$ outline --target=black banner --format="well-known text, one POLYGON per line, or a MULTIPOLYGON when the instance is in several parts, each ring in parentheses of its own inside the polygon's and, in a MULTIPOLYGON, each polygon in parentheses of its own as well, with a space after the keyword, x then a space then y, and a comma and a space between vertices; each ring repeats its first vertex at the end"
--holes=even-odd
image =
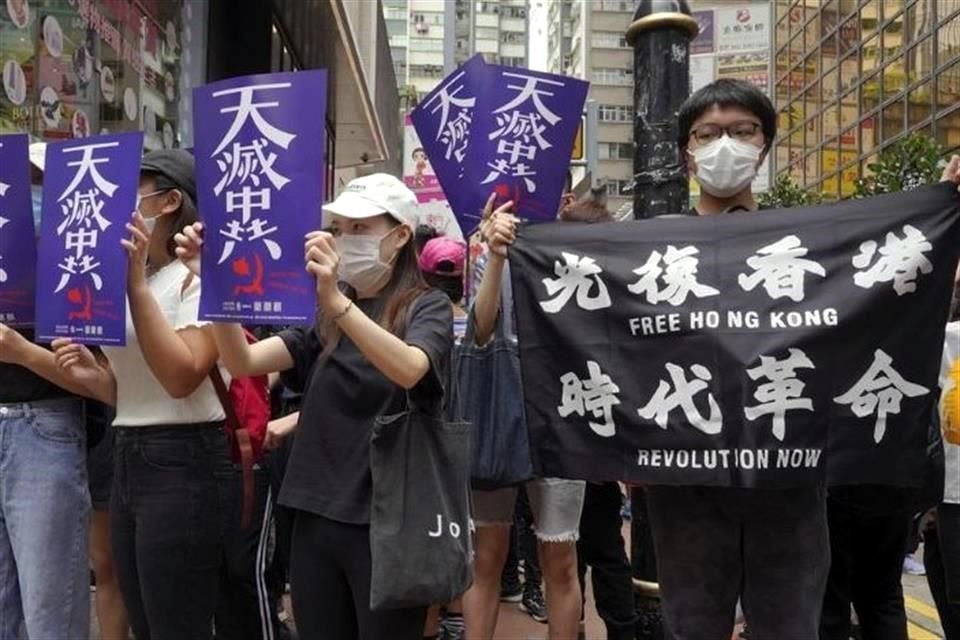
POLYGON ((536 473, 598 481, 619 480, 642 483, 769 487, 796 486, 826 479, 832 484, 876 483, 915 486, 921 483, 948 311, 960 242, 960 199, 953 184, 938 184, 911 192, 800 209, 590 225, 562 223, 525 228, 510 255, 527 416, 536 473))

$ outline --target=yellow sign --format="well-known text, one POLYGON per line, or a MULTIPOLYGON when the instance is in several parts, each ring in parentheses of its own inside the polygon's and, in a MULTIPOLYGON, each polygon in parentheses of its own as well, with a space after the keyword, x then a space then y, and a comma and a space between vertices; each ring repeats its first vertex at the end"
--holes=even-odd
POLYGON ((571 158, 572 161, 584 161, 584 150, 585 146, 584 143, 585 117, 582 117, 575 138, 571 158))
MULTIPOLYGON (((858 177, 858 167, 854 164, 840 172, 838 186, 838 179, 835 175, 823 181, 823 191, 831 196, 836 197, 839 186, 840 197, 847 198, 854 194, 858 177)), ((822 171, 824 176, 837 171, 842 166, 858 158, 857 152, 844 150, 839 152, 832 150, 822 150, 822 171)))

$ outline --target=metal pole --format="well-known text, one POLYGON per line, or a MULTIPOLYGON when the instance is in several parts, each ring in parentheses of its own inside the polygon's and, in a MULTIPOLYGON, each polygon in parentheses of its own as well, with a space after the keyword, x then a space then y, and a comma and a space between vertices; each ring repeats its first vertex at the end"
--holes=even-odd
MULTIPOLYGON (((637 6, 632 23, 626 31, 626 40, 634 50, 634 157, 633 218, 638 219, 685 212, 689 207, 688 179, 677 143, 677 111, 690 92, 689 63, 689 43, 699 30, 685 0, 641 0, 637 6)), ((631 494, 633 516, 631 527, 633 572, 638 614, 637 639, 661 640, 663 634, 656 566, 644 490, 634 489, 631 494)))
POLYGON ((689 43, 699 30, 685 0, 640 0, 633 21, 626 33, 627 42, 634 48, 634 104, 635 108, 634 147, 634 218, 638 219, 667 214, 678 214, 688 209, 689 192, 685 166, 677 145, 677 111, 689 94, 689 43))
POLYGON ((587 175, 590 176, 590 189, 597 187, 599 172, 598 168, 599 148, 599 143, 597 138, 598 118, 598 105, 595 100, 587 100, 586 111, 585 145, 585 156, 587 171, 587 175))

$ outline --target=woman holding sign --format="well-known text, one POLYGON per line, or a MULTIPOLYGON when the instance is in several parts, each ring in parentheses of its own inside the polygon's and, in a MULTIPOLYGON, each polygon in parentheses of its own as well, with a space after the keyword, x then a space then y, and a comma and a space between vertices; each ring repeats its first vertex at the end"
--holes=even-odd
MULTIPOLYGON (((292 546, 291 573, 294 612, 298 632, 303 639, 419 639, 423 630, 426 608, 370 611, 371 572, 370 527, 371 498, 370 435, 376 417, 401 413, 409 399, 417 403, 438 403, 443 393, 442 381, 451 345, 452 312, 446 295, 427 287, 420 272, 413 240, 417 202, 414 194, 393 176, 377 174, 353 180, 336 201, 324 207, 330 232, 315 232, 308 235, 305 246, 306 269, 315 276, 319 314, 316 327, 289 330, 249 346, 239 325, 215 324, 214 334, 225 365, 235 377, 291 370, 306 381, 302 413, 278 502, 296 511, 292 546), (345 283, 357 295, 347 296, 338 284, 345 283)), ((177 237, 179 256, 197 274, 203 227, 194 224, 177 237)))
POLYGON ((216 475, 231 468, 223 430, 224 412, 208 376, 218 360, 212 328, 197 321, 201 282, 175 257, 174 231, 197 221, 193 157, 181 149, 148 153, 142 160, 137 211, 128 227, 130 238, 123 243, 129 255, 127 294, 128 310, 126 346, 102 348, 108 362, 101 363, 84 347, 65 340, 53 343, 60 368, 89 387, 114 387, 116 395, 114 483, 111 498, 112 541, 118 577, 134 633, 139 639, 210 639, 215 606, 222 548, 222 510, 216 475))

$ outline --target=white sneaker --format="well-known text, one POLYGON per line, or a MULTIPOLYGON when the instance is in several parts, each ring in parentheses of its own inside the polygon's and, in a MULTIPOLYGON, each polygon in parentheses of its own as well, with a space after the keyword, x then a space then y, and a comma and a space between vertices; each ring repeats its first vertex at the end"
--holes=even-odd
POLYGON ((903 572, 909 575, 918 576, 926 576, 926 570, 924 564, 916 559, 912 556, 906 556, 903 565, 903 572))

